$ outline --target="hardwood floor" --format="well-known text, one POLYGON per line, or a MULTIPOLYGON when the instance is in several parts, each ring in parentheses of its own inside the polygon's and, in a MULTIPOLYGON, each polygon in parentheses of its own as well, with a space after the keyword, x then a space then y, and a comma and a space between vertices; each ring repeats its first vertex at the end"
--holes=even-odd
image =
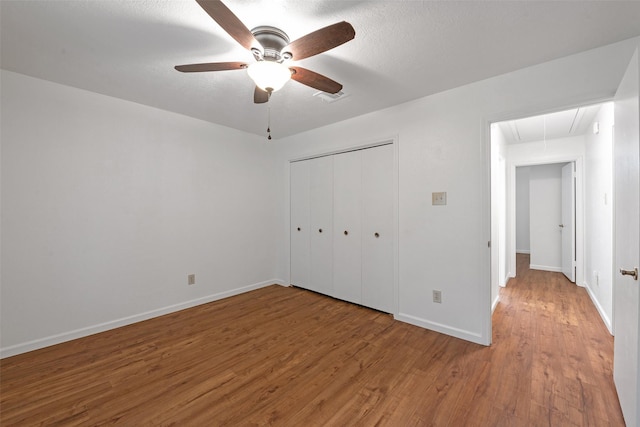
POLYGON ((584 289, 574 286, 560 274, 528 270, 528 259, 519 256, 518 276, 503 290, 493 318, 494 344, 488 348, 392 320, 391 316, 295 288, 270 287, 96 335, 2 360, 0 370, 1 426, 52 425, 261 425, 312 426, 316 425, 461 426, 609 426, 624 425, 612 379, 612 341, 584 289))

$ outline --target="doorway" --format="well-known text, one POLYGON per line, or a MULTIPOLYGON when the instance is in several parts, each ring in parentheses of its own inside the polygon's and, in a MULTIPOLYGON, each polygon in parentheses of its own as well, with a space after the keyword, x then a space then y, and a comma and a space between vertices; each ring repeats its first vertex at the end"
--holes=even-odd
POLYGON ((576 211, 575 184, 575 162, 568 162, 516 167, 515 180, 515 253, 529 255, 530 262, 527 268, 563 273, 570 281, 575 283, 576 259, 576 250, 575 215, 576 211))
MULTIPOLYGON (((558 168, 553 173, 558 181, 554 191, 560 191, 564 164, 565 192, 573 190, 573 195, 561 199, 574 202, 565 206, 565 214, 543 224, 547 233, 561 241, 564 235, 564 250, 559 249, 553 262, 532 256, 531 267, 562 272, 577 285, 585 288, 610 332, 613 314, 612 298, 613 288, 612 228, 613 154, 613 103, 607 102, 526 118, 493 123, 491 129, 491 238, 492 244, 491 263, 492 311, 499 301, 499 288, 507 285, 508 280, 516 276, 516 252, 531 249, 517 246, 517 170, 529 169, 545 165, 558 168)), ((552 190, 543 188, 548 182, 541 175, 542 183, 541 194, 552 190)), ((541 237, 541 230, 530 232, 537 238, 541 237)))

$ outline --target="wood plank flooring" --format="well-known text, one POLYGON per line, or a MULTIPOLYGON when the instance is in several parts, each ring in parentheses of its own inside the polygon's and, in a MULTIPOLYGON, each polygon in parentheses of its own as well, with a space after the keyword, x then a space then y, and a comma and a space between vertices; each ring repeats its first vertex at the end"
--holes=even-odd
POLYGON ((528 270, 528 258, 519 256, 518 275, 503 290, 493 318, 494 344, 488 348, 392 320, 391 316, 299 289, 273 286, 100 334, 2 360, 0 368, 0 425, 5 426, 56 425, 166 425, 199 426, 228 425, 337 426, 353 425, 370 426, 624 426, 612 378, 612 340, 584 290, 568 282, 561 274, 528 270))

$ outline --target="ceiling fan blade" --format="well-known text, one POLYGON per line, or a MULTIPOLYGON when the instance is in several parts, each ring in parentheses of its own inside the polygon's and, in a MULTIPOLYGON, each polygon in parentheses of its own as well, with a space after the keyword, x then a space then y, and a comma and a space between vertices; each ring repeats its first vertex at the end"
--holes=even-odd
POLYGON ((256 49, 262 52, 263 48, 251 32, 239 19, 236 15, 219 0, 196 0, 199 5, 233 38, 242 46, 249 50, 256 49))
POLYGON ((331 49, 343 44, 351 40, 355 37, 355 29, 347 22, 343 21, 338 23, 328 26, 306 35, 294 41, 282 49, 282 53, 289 52, 292 56, 292 60, 299 60, 313 56, 331 49))
POLYGON ((247 63, 243 62, 221 62, 217 63, 211 63, 191 64, 174 66, 176 70, 182 72, 199 72, 220 71, 241 69, 245 69, 248 65, 247 63))
POLYGON ((269 94, 265 91, 256 86, 254 93, 254 103, 259 104, 268 102, 269 98, 269 94))
POLYGON ((342 85, 320 74, 304 68, 295 66, 297 67, 289 67, 293 72, 291 78, 296 81, 313 88, 332 94, 337 93, 342 89, 342 85))

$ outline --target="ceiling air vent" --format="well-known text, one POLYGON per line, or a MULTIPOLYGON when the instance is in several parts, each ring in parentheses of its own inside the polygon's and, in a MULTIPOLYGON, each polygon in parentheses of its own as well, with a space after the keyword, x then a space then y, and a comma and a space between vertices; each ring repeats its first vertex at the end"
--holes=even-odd
POLYGON ((318 92, 313 94, 314 97, 318 97, 319 98, 323 101, 328 103, 332 103, 350 96, 342 91, 340 91, 334 94, 329 93, 321 91, 318 92))

